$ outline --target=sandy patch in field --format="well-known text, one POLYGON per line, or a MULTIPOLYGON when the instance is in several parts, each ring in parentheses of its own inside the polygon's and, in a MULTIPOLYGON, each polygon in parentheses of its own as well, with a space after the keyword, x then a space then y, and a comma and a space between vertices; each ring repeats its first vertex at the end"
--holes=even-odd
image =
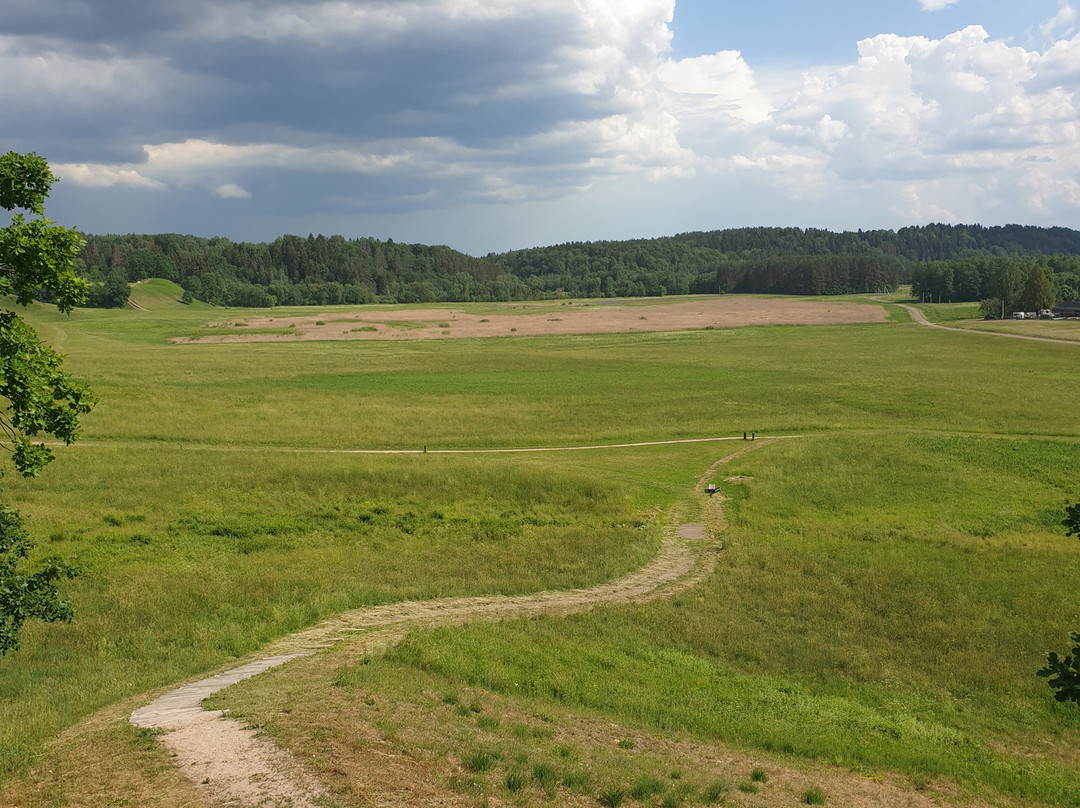
POLYGON ((251 329, 255 333, 215 334, 194 338, 174 338, 171 342, 198 343, 221 343, 326 340, 400 340, 673 331, 760 325, 799 325, 873 323, 887 320, 883 307, 847 302, 823 302, 731 296, 719 296, 679 302, 662 302, 657 300, 555 304, 507 304, 506 313, 477 314, 455 309, 386 310, 374 307, 290 317, 249 317, 211 323, 207 327, 251 329), (276 332, 287 329, 290 333, 256 333, 271 329, 276 332))

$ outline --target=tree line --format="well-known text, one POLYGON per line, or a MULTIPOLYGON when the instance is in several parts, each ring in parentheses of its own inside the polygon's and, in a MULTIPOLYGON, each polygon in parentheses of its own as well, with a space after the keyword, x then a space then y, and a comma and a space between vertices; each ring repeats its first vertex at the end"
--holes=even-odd
POLYGON ((984 314, 1001 316, 1014 311, 1037 311, 1050 308, 1058 301, 1080 299, 1080 255, 1060 254, 1049 255, 968 257, 945 261, 921 262, 911 269, 912 296, 932 302, 982 301, 984 314))
POLYGON ((847 232, 793 228, 742 228, 627 241, 578 242, 474 257, 446 247, 337 236, 283 236, 267 244, 172 234, 88 236, 74 264, 91 285, 89 305, 120 306, 126 302, 127 283, 158 276, 181 284, 186 297, 219 305, 246 306, 496 301, 575 297, 626 297, 697 293, 845 294, 878 291, 915 280, 923 292, 942 299, 983 299, 992 270, 987 267, 1038 255, 1054 279, 1061 298, 1077 287, 1075 265, 1068 260, 1080 254, 1080 232, 1063 228, 933 225, 887 230, 847 232))

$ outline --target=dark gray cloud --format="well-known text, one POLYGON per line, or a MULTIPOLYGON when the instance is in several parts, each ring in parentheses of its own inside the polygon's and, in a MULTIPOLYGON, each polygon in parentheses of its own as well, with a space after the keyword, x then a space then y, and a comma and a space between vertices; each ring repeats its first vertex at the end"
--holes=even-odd
POLYGON ((1060 38, 1039 52, 1009 45, 974 26, 939 39, 885 34, 859 43, 860 57, 849 64, 814 68, 798 74, 758 72, 735 50, 677 61, 668 57, 672 0, 280 0, 157 0, 104 2, 0 0, 0 138, 8 148, 39 151, 57 165, 64 178, 63 206, 100 198, 90 219, 128 222, 189 221, 202 232, 231 217, 278 222, 324 214, 335 221, 498 204, 539 205, 601 187, 626 210, 613 182, 639 189, 642 211, 653 209, 663 194, 645 191, 646 182, 698 182, 697 203, 718 191, 736 216, 746 217, 737 200, 775 195, 764 218, 795 200, 818 209, 828 201, 838 210, 858 195, 908 222, 924 217, 969 219, 1007 198, 1038 212, 1080 210, 1079 38, 1060 38))
POLYGON ((575 63, 566 53, 605 44, 556 4, 507 3, 503 14, 459 17, 453 2, 264 3, 171 1, 90 3, 59 0, 31 3, 0 0, 0 58, 14 69, 47 71, 50 81, 0 91, 0 98, 11 113, 0 124, 0 136, 32 143, 62 162, 139 162, 144 144, 237 138, 264 143, 272 133, 284 144, 381 141, 386 139, 447 138, 468 148, 486 148, 553 130, 563 124, 601 119, 627 106, 610 91, 611 77, 577 91, 563 83, 578 69, 603 71, 605 66, 575 63))

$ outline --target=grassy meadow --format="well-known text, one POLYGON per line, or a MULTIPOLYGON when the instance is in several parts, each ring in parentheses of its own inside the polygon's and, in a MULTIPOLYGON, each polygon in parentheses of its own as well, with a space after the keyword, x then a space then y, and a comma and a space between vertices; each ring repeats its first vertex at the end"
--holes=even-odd
POLYGON ((729 743, 830 761, 868 771, 882 767, 902 770, 913 778, 942 776, 1055 805, 1080 804, 1077 774, 1080 718, 1074 705, 1057 705, 1034 673, 1046 648, 1062 644, 1062 627, 1075 623, 1080 547, 1053 534, 1064 498, 1074 492, 1076 445, 1054 442, 912 436, 844 436, 778 443, 724 471, 750 479, 729 485, 731 523, 721 564, 713 578, 692 596, 635 607, 614 607, 586 616, 417 632, 392 655, 393 661, 496 692, 594 710, 648 730, 684 732, 729 743))
MULTIPOLYGON (((169 285, 152 280, 132 293, 145 310, 56 312, 37 306, 27 316, 101 397, 79 444, 64 450, 38 480, 4 479, 6 499, 21 510, 43 554, 74 558, 85 570, 67 589, 79 612, 73 626, 27 626, 21 650, 0 660, 0 804, 91 805, 109 782, 152 784, 162 806, 168 761, 122 720, 139 695, 214 669, 340 610, 397 600, 587 586, 640 567, 658 547, 663 512, 693 506, 688 494, 704 468, 742 445, 718 442, 528 454, 438 454, 440 449, 572 446, 740 435, 802 434, 739 458, 714 479, 728 499, 724 551, 711 579, 670 601, 597 609, 579 616, 416 631, 384 659, 366 660, 344 647, 232 688, 215 699, 326 769, 349 769, 339 758, 375 727, 461 794, 522 804, 596 799, 624 787, 630 804, 750 800, 746 772, 728 777, 711 764, 675 764, 644 746, 657 736, 900 780, 907 790, 939 788, 953 800, 1080 806, 1080 710, 1057 702, 1034 672, 1080 623, 1080 545, 1059 527, 1065 503, 1080 498, 1080 423, 1075 416, 1080 347, 980 337, 917 327, 901 315, 877 325, 720 329, 673 333, 401 342, 308 342, 206 345, 171 343, 238 314, 176 303, 169 285), (567 729, 582 720, 616 722, 639 741, 602 753, 567 729), (480 772, 463 764, 472 754, 510 748, 480 772), (424 721, 441 710, 455 717, 434 741, 424 721), (90 758, 79 738, 96 738, 110 766, 90 758), (423 449, 428 454, 346 454, 340 450, 423 449), (398 719, 361 713, 392 703, 398 719)), ((356 800, 347 782, 334 786, 343 806, 356 800)), ((175 783, 177 806, 191 796, 175 783)))

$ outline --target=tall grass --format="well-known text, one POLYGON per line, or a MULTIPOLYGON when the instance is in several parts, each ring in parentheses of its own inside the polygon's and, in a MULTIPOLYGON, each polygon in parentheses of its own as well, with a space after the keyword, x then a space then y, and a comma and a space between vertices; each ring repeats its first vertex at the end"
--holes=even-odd
POLYGON ((492 690, 596 710, 645 727, 662 730, 688 729, 704 737, 863 767, 886 766, 914 773, 926 772, 1052 804, 1080 804, 1074 763, 1064 751, 1080 742, 1080 714, 1056 702, 1034 672, 1080 612, 1076 581, 1080 549, 1059 527, 1061 504, 1077 483, 1074 443, 879 435, 872 438, 836 437, 780 444, 746 457, 724 474, 739 472, 751 479, 728 485, 732 526, 718 573, 695 595, 635 608, 611 608, 567 620, 536 620, 509 625, 418 631, 396 652, 396 660, 492 690))
POLYGON ((145 449, 84 449, 65 452, 45 477, 30 483, 10 481, 8 495, 27 515, 39 553, 72 558, 84 571, 66 590, 79 612, 72 626, 28 624, 21 649, 0 663, 0 767, 9 772, 23 769, 43 740, 82 715, 121 698, 202 672, 343 609, 395 600, 473 594, 507 594, 586 585, 627 572, 645 562, 655 549, 660 528, 634 508, 621 483, 552 467, 519 469, 506 460, 422 456, 393 458, 184 451, 164 446, 145 449))
POLYGON ((1050 801, 1073 799, 1062 779, 1076 764, 1049 751, 1077 741, 1076 716, 1053 702, 1031 672, 1076 619, 1076 546, 1056 532, 1056 512, 1075 491, 1077 348, 941 332, 897 322, 869 326, 768 328, 560 338, 234 345, 169 344, 235 313, 174 304, 150 289, 156 311, 78 311, 67 319, 39 306, 29 316, 104 399, 86 423, 85 437, 34 482, 7 479, 5 496, 24 512, 42 554, 74 557, 85 569, 68 590, 80 613, 74 626, 29 626, 20 652, 0 662, 0 773, 23 772, 46 740, 100 706, 202 672, 341 609, 399 599, 584 586, 643 564, 658 543, 657 528, 644 517, 683 499, 703 469, 732 446, 704 444, 547 455, 375 457, 306 453, 308 449, 579 445, 756 432, 825 434, 748 455, 716 479, 729 498, 730 529, 719 573, 697 593, 645 607, 601 610, 592 616, 416 634, 398 660, 532 699, 558 699, 652 727, 685 728, 707 737, 853 763, 931 771, 1050 801))

